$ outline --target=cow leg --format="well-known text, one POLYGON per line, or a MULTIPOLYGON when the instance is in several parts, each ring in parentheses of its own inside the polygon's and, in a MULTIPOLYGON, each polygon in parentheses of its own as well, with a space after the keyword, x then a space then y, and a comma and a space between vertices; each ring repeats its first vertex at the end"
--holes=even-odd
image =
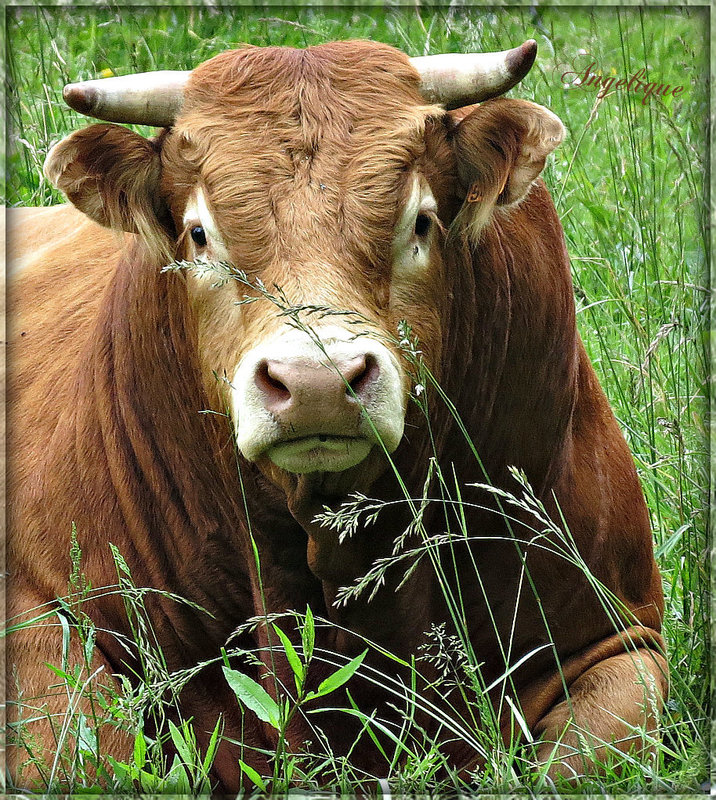
POLYGON ((597 765, 609 761, 611 753, 635 751, 643 755, 651 749, 650 742, 658 727, 658 718, 667 690, 667 666, 663 657, 651 650, 641 648, 635 651, 624 652, 599 662, 579 676, 569 687, 569 698, 552 707, 532 729, 540 740, 536 749, 537 762, 541 765, 549 764, 548 775, 553 778, 560 776, 571 778, 598 771, 597 765))

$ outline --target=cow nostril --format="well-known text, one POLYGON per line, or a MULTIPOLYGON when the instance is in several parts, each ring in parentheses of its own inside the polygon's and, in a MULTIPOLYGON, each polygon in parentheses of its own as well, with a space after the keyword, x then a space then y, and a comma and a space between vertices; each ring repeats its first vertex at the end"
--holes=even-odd
POLYGON ((363 368, 349 380, 349 385, 352 392, 347 389, 347 394, 352 395, 353 392, 359 398, 368 391, 369 387, 377 381, 380 370, 378 362, 375 356, 369 353, 364 357, 363 368))
POLYGON ((275 401, 281 402, 289 400, 292 397, 290 391, 284 383, 272 372, 270 362, 262 361, 257 368, 255 378, 256 383, 260 390, 268 397, 275 401))

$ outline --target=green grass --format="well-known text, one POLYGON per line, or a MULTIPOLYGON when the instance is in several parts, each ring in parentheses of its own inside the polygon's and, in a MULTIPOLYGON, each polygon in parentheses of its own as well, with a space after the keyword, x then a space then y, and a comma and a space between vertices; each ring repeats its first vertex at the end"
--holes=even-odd
MULTIPOLYGON (((707 776, 709 690, 706 379, 708 368, 708 342, 704 319, 707 307, 705 164, 708 97, 705 83, 693 77, 707 75, 706 11, 652 9, 546 9, 374 10, 282 8, 259 11, 200 8, 83 8, 78 11, 56 8, 7 8, 9 145, 5 202, 12 205, 44 205, 62 200, 42 178, 41 166, 49 146, 66 133, 88 123, 61 103, 62 85, 111 71, 117 74, 154 69, 186 69, 237 43, 303 46, 339 38, 370 38, 396 45, 412 56, 435 52, 504 49, 531 37, 539 42, 538 64, 512 95, 534 100, 558 113, 570 135, 549 162, 544 174, 562 219, 572 262, 581 335, 634 454, 650 511, 667 604, 665 628, 672 668, 673 689, 665 721, 664 748, 659 751, 655 787, 663 791, 693 791, 707 776), (587 67, 593 60, 606 75, 628 77, 644 66, 653 80, 686 87, 680 97, 642 104, 640 95, 618 91, 599 102, 593 89, 564 89, 560 77, 564 71, 587 67)), ((395 786, 412 791, 431 790, 432 754, 415 752, 395 786)), ((644 787, 638 767, 607 785, 614 792, 644 787)), ((189 788, 203 786, 199 777, 189 788)), ((177 788, 170 780, 162 788, 177 788)))

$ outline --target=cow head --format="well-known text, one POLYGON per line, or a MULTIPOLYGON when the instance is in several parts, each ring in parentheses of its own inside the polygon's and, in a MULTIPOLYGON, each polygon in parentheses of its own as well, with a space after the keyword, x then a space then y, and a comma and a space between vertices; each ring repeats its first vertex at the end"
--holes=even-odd
POLYGON ((410 59, 390 47, 367 42, 344 42, 301 50, 251 47, 218 55, 189 74, 157 73, 139 85, 119 86, 118 101, 110 80, 67 88, 67 101, 98 118, 168 126, 152 141, 117 125, 99 124, 74 133, 51 150, 45 172, 79 209, 100 223, 139 234, 145 246, 164 260, 225 262, 244 272, 248 281, 221 281, 208 269, 186 274, 189 301, 198 321, 198 347, 206 388, 218 410, 230 410, 240 451, 278 485, 290 488, 304 475, 334 496, 373 481, 405 436, 412 379, 395 337, 401 320, 406 320, 419 342, 425 363, 437 377, 453 343, 448 334, 451 300, 469 263, 454 256, 468 238, 475 244, 492 215, 523 199, 564 130, 554 114, 530 102, 485 97, 502 93, 525 74, 534 59, 534 42, 503 54, 486 54, 487 66, 473 60, 410 59), (305 311, 287 316, 281 304, 305 311), (281 288, 278 305, 265 297, 281 288))

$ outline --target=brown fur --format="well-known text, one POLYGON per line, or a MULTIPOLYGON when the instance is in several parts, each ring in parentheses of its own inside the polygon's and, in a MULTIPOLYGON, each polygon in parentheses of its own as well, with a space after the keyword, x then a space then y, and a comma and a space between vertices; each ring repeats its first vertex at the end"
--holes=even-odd
MULTIPOLYGON (((215 657, 233 629, 263 610, 227 419, 199 411, 226 409, 226 388, 212 376, 233 369, 243 353, 282 325, 265 301, 235 306, 247 289, 233 283, 214 290, 189 275, 160 272, 169 249, 176 258, 193 254, 182 216, 190 193, 201 184, 235 266, 285 290, 291 301, 359 311, 373 328, 390 333, 406 318, 417 335, 427 364, 454 401, 483 463, 480 470, 448 412, 431 396, 437 456, 467 484, 486 481, 514 489, 507 466, 522 468, 555 520, 562 514, 586 567, 625 605, 617 620, 609 619, 583 572, 527 541, 532 520, 519 512, 509 533, 489 496, 477 488, 464 488, 471 542, 456 547, 468 631, 488 684, 521 658, 536 651, 491 693, 506 739, 519 734, 504 694, 517 698, 531 730, 543 738, 536 758, 546 760, 570 717, 563 690, 570 687, 572 723, 553 772, 585 767, 566 752, 580 726, 626 750, 632 743, 615 716, 651 728, 667 684, 660 631, 663 604, 644 502, 630 455, 577 335, 568 260, 559 221, 543 183, 534 180, 561 133, 548 113, 522 101, 499 99, 450 117, 421 100, 416 76, 401 53, 373 43, 343 42, 302 51, 248 48, 219 56, 195 70, 178 124, 151 144, 116 126, 94 125, 59 144, 48 162, 48 172, 90 218, 142 234, 121 239, 68 209, 56 210, 57 224, 24 219, 9 238, 20 261, 23 240, 33 244, 12 301, 10 614, 21 614, 66 592, 71 522, 77 527, 85 572, 95 588, 117 582, 107 543, 123 552, 137 584, 175 592, 205 607, 211 617, 170 601, 150 600, 155 628, 171 670, 215 657), (391 276, 391 235, 415 173, 425 176, 439 205, 429 270, 410 281, 391 276), (482 186, 482 202, 462 203, 473 184, 482 186)), ((362 650, 361 634, 405 658, 416 654, 430 625, 448 620, 447 609, 427 560, 397 593, 401 574, 394 569, 374 599, 333 606, 336 592, 388 553, 408 520, 403 510, 390 509, 342 543, 311 521, 316 511, 359 487, 384 500, 401 498, 400 488, 375 450, 362 465, 324 480, 286 475, 268 463, 240 464, 268 612, 310 608, 342 627, 321 632, 321 645, 352 655, 362 650)), ((218 669, 206 669, 181 697, 203 745, 221 712, 228 737, 239 738, 242 720, 218 669)), ((58 663, 57 631, 38 626, 10 638, 9 658, 27 695, 42 694, 49 679, 43 661, 58 663)), ((431 442, 418 410, 411 408, 395 462, 414 496, 422 487, 431 442)), ((107 595, 88 606, 99 630, 128 632, 121 600, 107 595)), ((97 658, 106 679, 135 665, 110 634, 101 633, 97 658)), ((213 771, 224 790, 238 789, 237 749, 224 745, 213 771)), ((356 733, 345 716, 323 718, 335 751, 344 751, 356 733)), ((271 747, 272 733, 246 713, 243 734, 246 743, 271 747)), ((358 680, 351 691, 367 711, 386 699, 358 680)), ((467 770, 481 763, 475 752, 452 746, 453 766, 467 770)), ((368 770, 382 767, 368 740, 351 757, 368 770)), ((125 757, 132 742, 113 732, 108 751, 125 757)), ((311 732, 297 717, 289 737, 298 746, 311 732)), ((430 507, 424 521, 430 532, 442 531, 445 521, 430 507)), ((32 780, 17 751, 12 768, 25 784, 32 780)), ((289 666, 273 651, 280 679, 291 685, 289 666)), ((269 633, 261 626, 247 647, 270 644, 269 633)), ((63 696, 45 701, 56 714, 67 704, 63 696)), ((254 768, 267 771, 264 757, 255 756, 254 768)))

